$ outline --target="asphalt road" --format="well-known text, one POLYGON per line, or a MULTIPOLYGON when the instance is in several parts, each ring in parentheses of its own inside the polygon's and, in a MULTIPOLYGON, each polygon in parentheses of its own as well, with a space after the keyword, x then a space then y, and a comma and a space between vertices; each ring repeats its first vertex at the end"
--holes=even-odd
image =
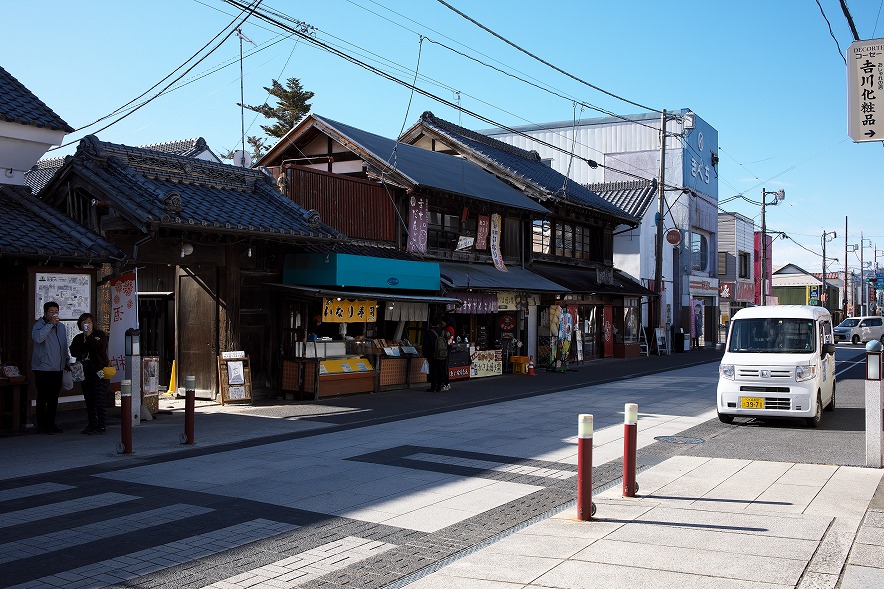
MULTIPOLYGON (((865 465, 865 351, 863 346, 839 344, 836 353, 836 409, 832 412, 824 412, 821 424, 816 429, 805 426, 803 420, 742 418, 736 418, 733 424, 728 425, 712 421, 683 434, 702 438, 704 443, 687 446, 683 453, 688 455, 773 461, 860 466, 865 465)), ((710 391, 713 399, 716 392, 710 391)))

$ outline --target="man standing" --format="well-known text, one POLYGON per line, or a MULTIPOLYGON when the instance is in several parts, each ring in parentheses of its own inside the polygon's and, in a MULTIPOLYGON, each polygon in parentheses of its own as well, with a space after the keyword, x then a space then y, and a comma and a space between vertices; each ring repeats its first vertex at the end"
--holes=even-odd
POLYGON ((59 394, 62 384, 62 371, 69 368, 68 339, 65 325, 59 321, 59 305, 55 302, 45 302, 44 307, 44 315, 36 321, 32 329, 33 350, 31 366, 37 391, 36 406, 37 429, 47 434, 59 433, 62 431, 55 422, 59 394))
POLYGON ((431 326, 424 339, 423 348, 423 356, 427 359, 429 366, 428 378, 430 384, 428 392, 438 392, 443 391, 448 379, 448 350, 446 334, 444 333, 445 321, 438 317, 434 317, 431 321, 431 326))

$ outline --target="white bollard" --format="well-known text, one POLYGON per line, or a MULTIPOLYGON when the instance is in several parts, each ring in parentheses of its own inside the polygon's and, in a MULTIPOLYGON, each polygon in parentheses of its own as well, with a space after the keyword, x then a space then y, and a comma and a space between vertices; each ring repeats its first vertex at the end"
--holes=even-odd
POLYGON ((866 440, 866 467, 882 468, 882 450, 884 439, 884 430, 882 430, 882 409, 884 409, 884 391, 882 377, 882 343, 876 340, 866 344, 865 414, 866 440))

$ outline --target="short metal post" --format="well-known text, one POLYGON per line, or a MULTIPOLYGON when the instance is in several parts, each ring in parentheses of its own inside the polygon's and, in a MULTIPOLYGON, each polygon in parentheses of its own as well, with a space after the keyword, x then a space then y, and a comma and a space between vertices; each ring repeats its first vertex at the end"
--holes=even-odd
POLYGON ((592 502, 592 460, 593 414, 580 414, 578 420, 578 463, 577 500, 578 519, 582 521, 589 521, 595 512, 595 506, 592 502))
POLYGON ((622 495, 625 497, 634 497, 637 491, 636 476, 637 427, 638 405, 634 403, 626 403, 624 409, 624 443, 622 489, 622 495))
POLYGON ((194 424, 195 402, 195 376, 186 376, 185 381, 185 430, 184 439, 182 443, 190 445, 194 445, 194 424))
POLYGON ((125 454, 132 454, 132 421, 130 417, 132 409, 132 399, 131 380, 125 379, 121 381, 121 441, 117 448, 118 453, 125 454))

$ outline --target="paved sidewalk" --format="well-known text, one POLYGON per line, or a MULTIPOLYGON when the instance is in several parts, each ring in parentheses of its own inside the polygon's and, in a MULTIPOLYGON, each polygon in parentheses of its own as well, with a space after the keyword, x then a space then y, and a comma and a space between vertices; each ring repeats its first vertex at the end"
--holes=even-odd
POLYGON ((161 398, 158 417, 134 428, 133 455, 118 454, 119 422, 111 423, 107 436, 81 436, 77 415, 69 414, 63 435, 29 434, 0 438, 0 563, 7 573, 0 585, 31 588, 108 586, 243 589, 247 587, 332 587, 489 589, 615 587, 859 589, 884 586, 884 487, 881 470, 686 455, 655 437, 712 434, 720 428, 708 392, 714 388, 716 352, 704 351, 669 356, 592 362, 570 373, 544 373, 532 378, 511 375, 455 384, 450 394, 430 394, 418 389, 300 403, 270 401, 237 406, 198 401, 194 446, 182 445, 183 399, 161 398), (594 470, 596 517, 592 522, 576 521, 576 414, 595 413, 594 470), (639 497, 621 498, 619 480, 623 400, 639 403, 639 497))

